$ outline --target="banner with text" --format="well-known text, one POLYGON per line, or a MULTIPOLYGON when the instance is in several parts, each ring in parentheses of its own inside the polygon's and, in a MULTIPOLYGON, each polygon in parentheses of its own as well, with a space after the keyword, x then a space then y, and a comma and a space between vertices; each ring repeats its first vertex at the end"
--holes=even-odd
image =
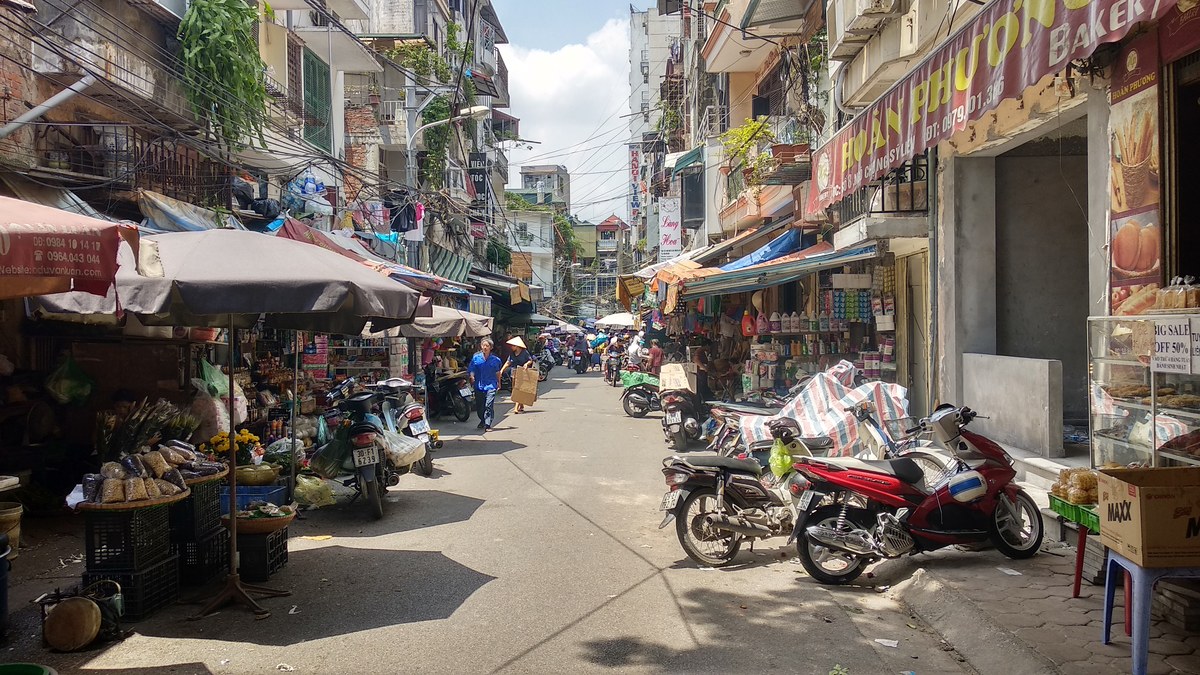
POLYGON ((1114 315, 1139 315, 1155 307, 1163 273, 1161 261, 1162 233, 1160 225, 1159 78, 1160 66, 1157 30, 1151 30, 1124 46, 1112 68, 1109 127, 1110 237, 1110 313, 1114 315))
POLYGON ((658 201, 659 211, 659 249, 658 260, 662 262, 678 256, 682 251, 682 229, 680 215, 680 200, 676 198, 663 198, 658 201))
POLYGON ((1176 0, 997 0, 937 48, 935 52, 813 154, 814 182, 804 211, 806 219, 823 220, 822 210, 983 117, 1006 99, 1017 96, 1046 75, 1063 70, 1071 60, 1089 57, 1099 44, 1119 41, 1139 22, 1157 20, 1176 4, 1176 0))

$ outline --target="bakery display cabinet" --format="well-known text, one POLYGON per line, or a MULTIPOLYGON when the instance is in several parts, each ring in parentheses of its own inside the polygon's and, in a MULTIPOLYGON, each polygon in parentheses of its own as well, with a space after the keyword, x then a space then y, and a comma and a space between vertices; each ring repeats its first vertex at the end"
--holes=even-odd
POLYGON ((1156 344, 1155 322, 1179 324, 1193 321, 1200 330, 1200 314, 1158 314, 1138 317, 1091 317, 1088 324, 1091 453, 1093 465, 1100 468, 1200 465, 1200 372, 1155 372, 1153 366, 1156 344))

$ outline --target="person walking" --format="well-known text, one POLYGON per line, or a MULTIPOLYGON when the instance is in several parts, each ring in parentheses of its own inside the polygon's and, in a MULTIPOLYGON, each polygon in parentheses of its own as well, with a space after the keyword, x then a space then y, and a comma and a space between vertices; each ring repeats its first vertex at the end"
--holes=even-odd
POLYGON ((660 345, 659 339, 652 339, 648 355, 648 371, 657 377, 660 373, 661 367, 663 362, 664 352, 660 345))
MULTIPOLYGON (((511 347, 511 354, 500 369, 500 376, 502 376, 504 371, 509 368, 521 368, 528 369, 532 367, 533 359, 522 338, 518 336, 507 341, 506 344, 511 347)), ((520 402, 515 404, 514 414, 519 414, 523 412, 525 408, 520 402)))
POLYGON ((493 341, 485 337, 480 344, 480 351, 473 356, 467 370, 474 386, 477 410, 480 421, 477 427, 485 432, 491 429, 494 419, 494 404, 497 390, 499 386, 499 374, 503 366, 499 358, 492 353, 493 341))

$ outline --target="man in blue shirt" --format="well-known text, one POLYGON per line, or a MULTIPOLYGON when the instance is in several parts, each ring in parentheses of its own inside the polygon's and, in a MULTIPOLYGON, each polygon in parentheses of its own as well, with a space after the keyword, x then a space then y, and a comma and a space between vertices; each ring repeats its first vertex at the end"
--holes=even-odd
POLYGON ((481 351, 474 355, 468 367, 468 371, 476 392, 477 411, 480 421, 477 428, 487 431, 491 429, 494 418, 494 403, 497 390, 499 386, 498 377, 502 364, 500 359, 492 353, 493 343, 491 339, 486 338, 481 341, 481 351))

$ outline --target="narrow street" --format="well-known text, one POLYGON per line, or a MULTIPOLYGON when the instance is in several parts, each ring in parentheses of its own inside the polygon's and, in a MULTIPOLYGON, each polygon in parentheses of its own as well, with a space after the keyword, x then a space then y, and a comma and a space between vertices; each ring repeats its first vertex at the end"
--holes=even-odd
POLYGON ((657 418, 630 419, 619 409, 617 389, 606 386, 597 372, 580 376, 558 367, 535 408, 517 417, 508 404, 497 406, 505 414, 485 439, 468 423, 440 423, 447 444, 436 456, 434 478, 407 476, 388 495, 384 520, 371 522, 362 504, 344 504, 310 513, 291 527, 290 561, 269 585, 293 590, 292 597, 266 601, 274 614, 264 622, 233 608, 195 623, 186 619, 193 608, 181 604, 135 626, 133 638, 78 654, 56 655, 43 651, 33 637, 32 611, 22 608, 18 623, 28 629, 5 660, 33 660, 70 672, 264 673, 278 670, 313 673, 438 672, 765 672, 769 670, 826 675, 840 665, 850 674, 967 672, 914 617, 883 592, 888 580, 863 578, 864 585, 828 590, 809 580, 781 540, 740 555, 741 564, 722 570, 700 569, 683 555, 672 528, 657 530, 662 483, 659 460, 666 454, 657 418), (897 648, 874 640, 897 640, 897 648))

